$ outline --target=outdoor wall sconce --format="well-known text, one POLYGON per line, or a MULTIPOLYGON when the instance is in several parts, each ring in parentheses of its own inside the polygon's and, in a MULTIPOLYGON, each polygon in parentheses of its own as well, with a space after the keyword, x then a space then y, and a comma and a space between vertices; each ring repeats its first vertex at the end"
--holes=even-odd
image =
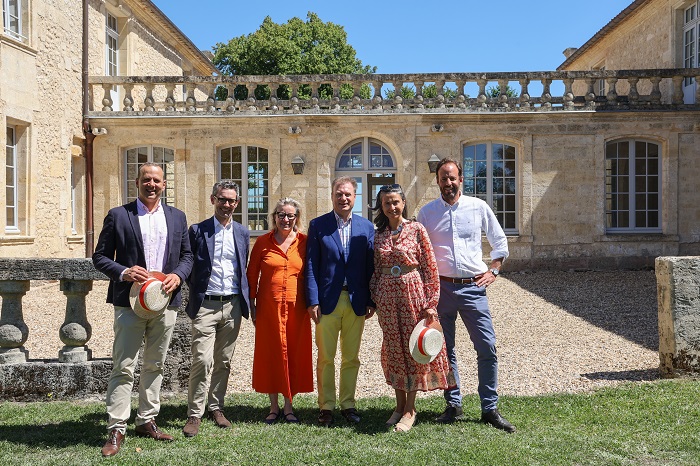
POLYGON ((438 163, 439 163, 441 159, 435 154, 432 154, 430 158, 429 158, 427 162, 428 164, 430 173, 436 173, 438 163))
POLYGON ((442 124, 433 124, 431 127, 431 132, 443 132, 444 130, 444 125, 442 124))
POLYGON ((303 158, 297 155, 291 161, 292 168, 294 175, 299 175, 303 174, 305 165, 305 162, 303 158))
POLYGON ((289 134, 301 134, 302 132, 302 128, 299 126, 290 126, 288 129, 289 134))

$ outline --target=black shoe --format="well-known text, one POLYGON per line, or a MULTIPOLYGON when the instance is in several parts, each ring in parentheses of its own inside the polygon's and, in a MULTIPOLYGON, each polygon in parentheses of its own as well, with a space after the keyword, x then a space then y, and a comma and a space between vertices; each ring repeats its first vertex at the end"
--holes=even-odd
POLYGON ((330 427, 330 426, 333 422, 333 415, 331 410, 321 410, 319 414, 318 421, 319 425, 325 427, 330 427))
POLYGON ((457 420, 463 420, 463 412, 462 407, 458 406, 447 406, 443 413, 435 419, 436 422, 441 423, 445 423, 447 424, 455 422, 457 420))
POLYGON ((341 409, 341 413, 346 420, 350 423, 355 424, 359 423, 361 419, 356 409, 354 408, 350 408, 342 410, 341 409))
POLYGON ((505 431, 509 433, 514 433, 517 429, 510 422, 503 417, 501 415, 497 409, 494 409, 486 412, 482 412, 481 422, 489 424, 494 427, 505 431))

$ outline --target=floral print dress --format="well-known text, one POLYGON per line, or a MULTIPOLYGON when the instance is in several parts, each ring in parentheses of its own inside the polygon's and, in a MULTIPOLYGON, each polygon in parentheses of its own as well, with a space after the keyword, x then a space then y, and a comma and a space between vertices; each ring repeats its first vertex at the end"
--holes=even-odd
POLYGON ((416 324, 426 316, 424 310, 437 307, 440 289, 439 278, 435 256, 426 230, 420 223, 413 221, 405 221, 401 232, 393 239, 389 229, 375 235, 374 254, 375 271, 370 282, 370 287, 380 326, 383 332, 383 341, 381 353, 381 362, 387 383, 395 389, 403 391, 424 391, 447 388, 455 385, 455 380, 447 359, 445 347, 430 364, 420 364, 413 359, 409 350, 409 338, 416 324), (385 272, 397 265, 402 266, 406 272, 397 277, 385 272))

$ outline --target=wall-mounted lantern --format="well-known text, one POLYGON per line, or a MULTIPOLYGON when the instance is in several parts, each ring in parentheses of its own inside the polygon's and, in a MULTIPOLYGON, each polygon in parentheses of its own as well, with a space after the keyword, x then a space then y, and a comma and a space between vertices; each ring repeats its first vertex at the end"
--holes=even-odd
POLYGON ((303 174, 305 165, 305 162, 303 158, 297 155, 291 161, 292 168, 293 172, 295 175, 299 175, 303 174))
POLYGON ((430 173, 436 173, 438 163, 439 163, 441 159, 435 154, 432 154, 430 158, 429 158, 427 162, 428 164, 430 173))

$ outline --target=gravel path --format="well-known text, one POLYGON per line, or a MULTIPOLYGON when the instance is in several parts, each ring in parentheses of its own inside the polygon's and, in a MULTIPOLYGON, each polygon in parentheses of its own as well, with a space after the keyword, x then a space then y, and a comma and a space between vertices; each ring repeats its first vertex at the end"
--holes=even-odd
MULTIPOLYGON (((659 378, 658 329, 655 275, 653 271, 626 271, 622 272, 557 272, 503 273, 488 291, 498 343, 500 394, 517 395, 533 395, 556 392, 583 392, 628 381, 644 381, 659 378)), ((25 320, 30 330, 29 338, 25 345, 31 359, 56 358, 62 343, 58 337, 58 331, 64 319, 66 300, 57 282, 32 282, 32 288, 23 300, 25 320)), ((384 382, 380 362, 381 334, 377 319, 367 320, 361 351, 362 364, 358 380, 357 397, 393 395, 393 390, 384 382)), ((96 358, 110 357, 113 314, 111 305, 105 304, 107 282, 95 282, 93 291, 88 295, 88 318, 92 325, 92 338, 88 344, 96 358)), ((234 366, 230 381, 230 392, 250 392, 254 328, 249 321, 244 321, 234 357, 234 366)), ((464 326, 458 326, 457 343, 463 393, 468 394, 476 393, 477 380, 475 354, 464 326)))

